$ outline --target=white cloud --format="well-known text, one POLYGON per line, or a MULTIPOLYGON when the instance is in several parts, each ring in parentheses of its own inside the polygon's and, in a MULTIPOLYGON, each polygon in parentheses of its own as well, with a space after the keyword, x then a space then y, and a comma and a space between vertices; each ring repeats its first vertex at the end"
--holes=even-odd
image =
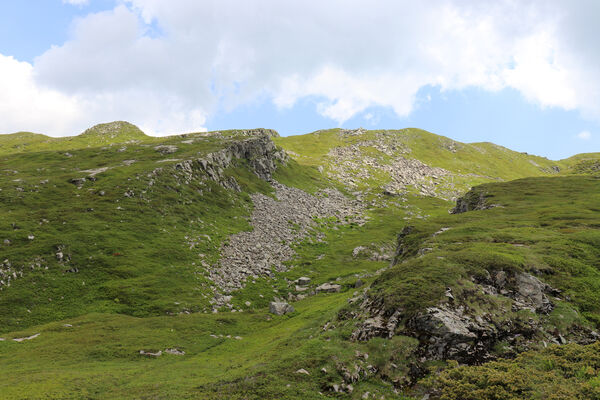
POLYGON ((24 130, 48 132, 57 132, 63 134, 76 122, 79 112, 79 107, 75 98, 63 94, 57 90, 41 88, 33 81, 33 67, 25 62, 20 62, 11 57, 7 57, 0 54, 0 132, 5 133, 24 130))
POLYGON ((587 140, 591 139, 592 136, 590 132, 588 131, 581 131, 577 136, 578 138, 583 140, 587 140))
POLYGON ((123 88, 122 90, 102 91, 95 93, 79 94, 75 93, 67 94, 59 90, 39 85, 34 78, 34 66, 0 54, 0 133, 9 133, 19 131, 30 131, 44 133, 56 136, 75 135, 80 133, 92 124, 115 120, 127 120, 136 122, 145 132, 159 135, 204 130, 206 116, 201 110, 191 109, 176 96, 158 93, 152 90, 123 88))
POLYGON ((89 0, 62 0, 63 4, 69 4, 79 6, 81 6, 89 4, 89 0))
MULTIPOLYGON (((437 86, 443 91, 477 87, 491 91, 512 87, 539 106, 581 111, 587 117, 600 120, 600 50, 594 41, 600 34, 600 25, 596 23, 600 8, 595 0, 571 2, 554 1, 500 2, 433 0, 426 2, 387 0, 276 1, 264 0, 245 2, 230 0, 123 0, 112 10, 87 16, 74 22, 71 39, 39 56, 27 69, 27 90, 11 87, 15 91, 43 93, 28 109, 53 109, 43 99, 59 96, 75 115, 60 123, 48 120, 47 126, 62 125, 51 132, 60 134, 80 128, 81 122, 105 119, 129 119, 158 133, 201 129, 208 115, 223 107, 229 109, 265 97, 281 108, 293 107, 302 97, 317 98, 317 112, 340 123, 372 107, 388 107, 401 117, 413 112, 418 90, 425 86, 437 86)), ((0 130, 7 130, 4 116, 7 110, 0 105, 0 130)))

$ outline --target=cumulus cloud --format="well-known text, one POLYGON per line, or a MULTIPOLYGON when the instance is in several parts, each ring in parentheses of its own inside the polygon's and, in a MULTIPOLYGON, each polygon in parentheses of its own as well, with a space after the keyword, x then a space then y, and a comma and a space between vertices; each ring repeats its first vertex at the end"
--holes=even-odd
POLYGON ((43 88, 36 84, 33 78, 33 66, 25 62, 20 62, 11 57, 0 55, 0 133, 6 133, 23 130, 36 131, 47 131, 65 133, 77 121, 79 109, 76 98, 65 95, 58 90, 43 88))
POLYGON ((600 27, 595 20, 600 13, 599 3, 594 0, 501 2, 434 0, 423 2, 388 0, 275 1, 261 0, 242 2, 231 0, 123 0, 114 9, 78 19, 74 24, 71 38, 63 45, 52 47, 26 67, 30 90, 61 97, 75 114, 64 127, 73 127, 85 119, 129 119, 156 133, 201 129, 208 116, 224 108, 230 110, 242 104, 266 98, 281 108, 293 107, 301 98, 316 98, 316 111, 340 124, 370 108, 379 106, 391 108, 398 116, 407 116, 414 110, 417 91, 424 86, 437 86, 443 91, 477 87, 491 92, 513 87, 537 105, 579 111, 589 118, 600 119, 600 50, 595 43, 600 27))
POLYGON ((590 132, 588 131, 581 131, 577 136, 578 138, 583 140, 587 140, 591 139, 592 136, 590 132))

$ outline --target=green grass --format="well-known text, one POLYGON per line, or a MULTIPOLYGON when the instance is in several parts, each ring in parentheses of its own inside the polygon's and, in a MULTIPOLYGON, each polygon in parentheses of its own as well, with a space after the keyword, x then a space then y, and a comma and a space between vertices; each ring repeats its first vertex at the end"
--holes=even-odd
MULTIPOLYGON (((369 131, 360 136, 342 136, 337 129, 300 136, 272 139, 292 154, 290 162, 277 168, 275 180, 311 193, 332 186, 351 196, 345 184, 328 177, 330 149, 381 137, 398 148, 392 157, 367 145, 362 152, 386 164, 401 154, 453 173, 443 184, 465 189, 484 182, 473 191, 486 193, 490 202, 504 206, 457 215, 447 214, 454 204, 443 199, 418 195, 416 187, 401 196, 381 196, 381 187, 391 178, 380 173, 363 183, 366 223, 362 225, 325 219, 316 221, 311 236, 293 246, 297 253, 288 272, 258 279, 233 295, 232 304, 243 313, 211 313, 212 291, 201 264, 218 262, 220 245, 232 234, 250 229, 251 193, 273 194, 271 186, 251 172, 242 159, 223 172, 240 184, 241 192, 230 191, 199 175, 190 180, 174 167, 178 161, 199 158, 249 134, 243 131, 151 138, 132 125, 121 124, 116 131, 101 125, 69 139, 24 133, 0 136, 0 262, 6 259, 24 274, 0 291, 0 346, 0 397, 8 399, 307 399, 329 397, 360 398, 366 391, 387 398, 410 398, 410 372, 419 362, 414 353, 419 341, 406 336, 360 342, 349 341, 355 323, 338 318, 352 306, 348 302, 370 285, 369 296, 380 297, 388 308, 404 308, 406 317, 440 301, 448 285, 459 294, 471 289, 470 277, 501 269, 533 272, 563 292, 563 298, 544 323, 566 335, 573 326, 597 326, 600 322, 600 235, 600 183, 595 177, 569 174, 592 171, 595 154, 556 162, 512 151, 489 143, 464 144, 420 130, 369 131), (293 303, 296 312, 278 318, 267 313, 272 296, 286 297, 295 290, 292 281, 304 275, 312 279, 310 287, 333 280, 343 286, 340 293, 311 296, 293 303), (416 228, 406 239, 407 255, 398 265, 381 273, 390 261, 371 261, 368 256, 352 256, 353 249, 360 246, 393 254, 397 234, 408 224, 416 228), (361 374, 351 395, 332 393, 332 385, 341 383, 344 372, 372 364, 378 371, 361 374), (157 351, 169 348, 185 350, 185 356, 165 355, 155 359, 140 355, 138 350, 157 351), (174 154, 162 154, 153 148, 158 145, 176 145, 174 154), (97 168, 95 178, 77 186, 70 180, 89 176, 97 168), (40 337, 19 343, 10 340, 38 333, 40 337), (70 262, 60 262, 55 255, 60 250, 70 262), (421 257, 416 253, 424 247, 433 249, 421 257), (432 237, 443 226, 451 229, 432 237), (311 375, 295 373, 302 367, 311 375), (366 285, 355 289, 358 278, 366 285), (527 176, 537 177, 497 183, 527 176), (551 167, 563 168, 559 175, 551 167), (394 384, 403 394, 394 393, 394 384)), ((595 378, 557 349, 524 354, 518 369, 509 360, 481 367, 451 367, 442 372, 444 380, 423 383, 446 393, 463 390, 463 384, 481 372, 508 382, 515 377, 498 375, 508 364, 516 373, 541 374, 543 385, 524 380, 532 393, 546 393, 552 377, 539 371, 551 363, 568 362, 556 382, 563 390, 577 379, 584 383, 574 389, 578 396, 598 386, 595 378)), ((474 296, 468 306, 501 318, 515 318, 497 312, 502 302, 474 296)), ((586 359, 592 356, 591 347, 583 347, 586 359)))

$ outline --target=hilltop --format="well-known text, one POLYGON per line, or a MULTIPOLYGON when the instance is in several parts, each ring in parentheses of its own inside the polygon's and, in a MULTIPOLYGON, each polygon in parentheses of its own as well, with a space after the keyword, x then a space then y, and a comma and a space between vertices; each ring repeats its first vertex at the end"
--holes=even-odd
POLYGON ((517 152, 489 143, 465 144, 418 129, 375 131, 334 129, 285 138, 267 129, 208 132, 153 138, 125 121, 98 125, 72 138, 54 138, 27 133, 0 136, 0 351, 1 391, 6 398, 250 398, 297 399, 332 397, 363 398, 492 398, 499 393, 506 398, 590 398, 596 395, 595 371, 600 365, 594 355, 600 314, 598 294, 600 183, 597 166, 600 152, 555 161, 517 152), (496 386, 477 377, 501 380, 496 386))

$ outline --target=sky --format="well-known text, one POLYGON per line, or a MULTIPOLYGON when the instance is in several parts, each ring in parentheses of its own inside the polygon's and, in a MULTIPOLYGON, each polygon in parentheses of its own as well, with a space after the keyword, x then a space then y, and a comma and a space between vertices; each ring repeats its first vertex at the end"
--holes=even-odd
POLYGON ((0 2, 0 133, 30 131, 55 136, 73 136, 98 123, 119 120, 130 121, 152 136, 209 130, 262 127, 275 129, 282 135, 301 134, 332 127, 379 129, 420 128, 464 142, 492 142, 517 150, 561 160, 577 153, 600 151, 600 28, 600 0, 429 0, 425 2, 398 0, 25 0, 0 2))

